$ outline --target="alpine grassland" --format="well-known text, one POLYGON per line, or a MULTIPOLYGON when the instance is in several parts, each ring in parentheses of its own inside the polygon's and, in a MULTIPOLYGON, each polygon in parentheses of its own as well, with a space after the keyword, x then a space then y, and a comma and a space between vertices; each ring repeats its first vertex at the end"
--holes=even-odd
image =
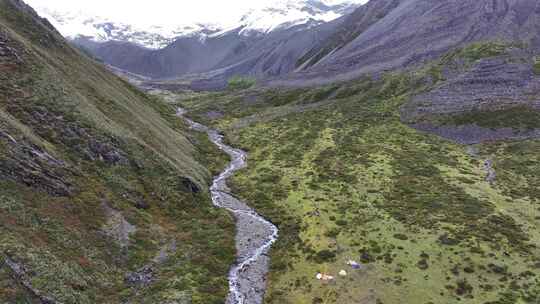
MULTIPOLYGON (((466 66, 484 58, 501 55, 506 50, 499 42, 474 45, 451 53, 423 67, 400 72, 369 76, 351 82, 316 88, 257 88, 235 92, 202 94, 179 99, 179 104, 188 109, 192 118, 222 130, 231 144, 249 152, 248 167, 234 176, 231 189, 280 228, 280 238, 271 253, 271 269, 266 301, 275 304, 348 303, 420 303, 460 303, 483 304, 538 303, 540 292, 540 188, 539 140, 485 142, 472 145, 461 145, 440 137, 418 131, 402 121, 402 113, 413 96, 430 90, 445 81, 440 71, 459 61, 466 66), (316 280, 317 272, 333 276, 333 281, 316 280), (360 263, 358 270, 347 264, 351 261, 360 263), (497 178, 488 178, 493 170, 497 178)), ((464 114, 435 115, 430 118, 433 123, 454 126, 473 124, 490 128, 540 129, 539 113, 524 106, 485 112, 478 111, 464 114)))

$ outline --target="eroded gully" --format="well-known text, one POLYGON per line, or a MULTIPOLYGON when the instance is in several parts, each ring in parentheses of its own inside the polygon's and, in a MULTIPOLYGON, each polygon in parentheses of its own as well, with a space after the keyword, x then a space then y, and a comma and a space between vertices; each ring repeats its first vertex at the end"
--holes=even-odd
POLYGON ((193 130, 207 133, 212 142, 231 157, 231 161, 225 170, 214 179, 210 189, 213 203, 218 207, 228 210, 236 217, 236 240, 237 258, 236 262, 229 271, 229 293, 226 304, 262 304, 266 286, 266 277, 269 265, 269 259, 268 252, 278 236, 278 228, 258 214, 245 203, 230 194, 226 181, 237 171, 247 166, 246 159, 246 152, 224 144, 222 135, 217 131, 184 117, 185 111, 179 108, 177 114, 188 122, 193 130))

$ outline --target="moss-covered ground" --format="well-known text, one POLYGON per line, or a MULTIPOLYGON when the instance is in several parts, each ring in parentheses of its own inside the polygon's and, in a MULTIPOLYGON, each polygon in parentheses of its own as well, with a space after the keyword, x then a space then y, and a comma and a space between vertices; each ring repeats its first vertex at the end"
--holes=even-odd
POLYGON ((534 59, 534 61, 533 70, 536 75, 540 75, 540 57, 536 56, 534 59))

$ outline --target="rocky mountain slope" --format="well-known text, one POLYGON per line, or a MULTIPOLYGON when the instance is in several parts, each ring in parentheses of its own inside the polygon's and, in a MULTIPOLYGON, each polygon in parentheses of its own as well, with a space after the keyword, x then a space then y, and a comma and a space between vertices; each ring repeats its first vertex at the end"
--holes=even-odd
POLYGON ((248 46, 236 53, 229 53, 224 61, 211 71, 198 75, 191 75, 183 79, 197 80, 194 87, 223 87, 232 75, 247 75, 258 78, 264 85, 275 86, 307 86, 354 79, 366 74, 379 74, 386 71, 412 67, 434 59, 453 49, 465 46, 473 42, 496 41, 526 45, 528 61, 531 61, 539 49, 540 31, 538 27, 540 16, 539 4, 535 1, 527 0, 441 2, 437 1, 409 0, 373 0, 362 6, 352 13, 329 23, 307 28, 299 28, 295 31, 276 33, 248 46))
POLYGON ((525 43, 532 52, 537 52, 540 48, 540 3, 531 0, 457 1, 446 2, 417 0, 377 0, 366 5, 365 14, 361 14, 357 17, 367 18, 366 14, 374 14, 381 19, 372 25, 363 29, 357 37, 345 46, 338 49, 304 75, 297 75, 301 79, 308 77, 320 78, 324 81, 333 81, 341 79, 351 79, 363 74, 377 72, 410 66, 435 58, 453 49, 478 41, 498 40, 508 42, 525 43), (368 12, 367 6, 394 7, 390 10, 368 12))
POLYGON ((227 294, 227 271, 234 258, 234 224, 229 216, 213 207, 207 189, 212 175, 219 169, 220 155, 204 136, 194 135, 174 115, 176 109, 142 93, 69 45, 52 26, 20 0, 0 0, 0 303, 173 303, 221 303, 227 294))

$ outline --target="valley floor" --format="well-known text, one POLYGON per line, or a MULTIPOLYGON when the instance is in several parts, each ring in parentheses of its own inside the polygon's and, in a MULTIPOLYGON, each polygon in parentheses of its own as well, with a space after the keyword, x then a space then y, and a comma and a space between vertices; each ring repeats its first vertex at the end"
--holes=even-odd
POLYGON ((187 115, 225 131, 231 143, 249 152, 248 168, 234 175, 232 189, 280 228, 280 237, 271 254, 271 271, 266 303, 378 303, 392 304, 403 303, 538 303, 540 292, 540 179, 539 140, 496 142, 465 146, 416 130, 400 122, 399 109, 416 90, 426 89, 413 77, 401 74, 387 76, 380 80, 363 79, 348 85, 311 89, 283 90, 253 90, 186 97, 178 96, 176 102, 192 111, 187 115), (318 273, 330 275, 335 279, 327 281, 316 279, 318 273), (351 260, 359 263, 359 268, 349 266, 351 260))

